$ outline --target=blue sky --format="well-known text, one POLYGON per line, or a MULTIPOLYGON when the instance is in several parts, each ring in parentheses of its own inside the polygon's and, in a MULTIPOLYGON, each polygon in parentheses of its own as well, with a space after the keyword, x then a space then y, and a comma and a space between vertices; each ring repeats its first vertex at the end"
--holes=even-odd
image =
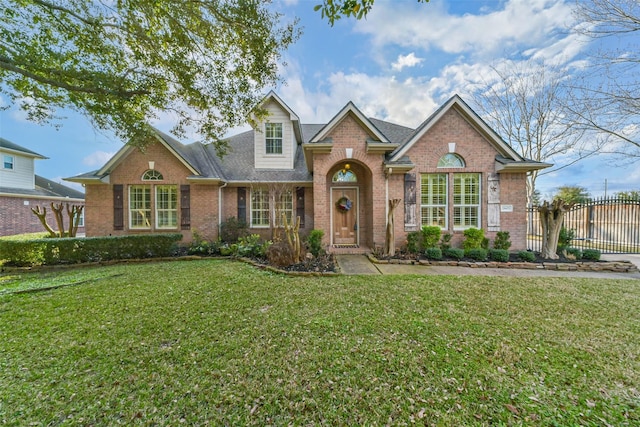
MULTIPOLYGON (((319 0, 274 0, 274 6, 289 19, 298 16, 304 32, 300 39, 284 54, 287 65, 280 68, 284 83, 274 89, 301 118, 304 123, 325 123, 349 101, 353 101, 366 115, 412 127, 419 124, 455 92, 472 105, 471 93, 476 84, 489 73, 490 67, 506 62, 515 63, 532 58, 540 58, 561 64, 579 63, 592 42, 567 30, 573 25, 572 0, 432 0, 427 4, 418 4, 415 0, 377 1, 366 20, 359 21, 342 19, 333 28, 312 9, 319 0)), ((60 111, 59 127, 29 123, 21 112, 10 106, 0 112, 0 136, 48 157, 36 162, 36 173, 55 181, 99 168, 124 144, 112 136, 95 131, 84 117, 70 111, 60 111)), ((599 155, 538 179, 537 187, 546 199, 561 185, 580 185, 587 188, 594 197, 623 190, 640 190, 640 163, 628 164, 603 155, 599 155)), ((170 116, 160 114, 160 119, 152 124, 168 132, 173 124, 170 116)), ((194 135, 181 141, 187 143, 199 139, 194 135)), ((0 99, 0 105, 8 106, 8 99, 0 99)))

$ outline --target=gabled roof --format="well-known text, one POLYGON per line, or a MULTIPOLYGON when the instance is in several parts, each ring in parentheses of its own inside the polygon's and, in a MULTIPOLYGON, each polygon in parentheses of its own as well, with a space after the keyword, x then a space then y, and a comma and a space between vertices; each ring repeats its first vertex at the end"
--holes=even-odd
POLYGON ((501 156, 515 160, 524 161, 524 159, 512 148, 492 129, 456 94, 453 96, 420 125, 407 139, 404 143, 391 153, 389 160, 393 162, 404 156, 409 149, 443 117, 449 110, 453 109, 462 115, 479 133, 483 135, 486 139, 497 151, 501 156))
MULTIPOLYGON (((199 175, 198 171, 192 166, 190 161, 186 157, 186 151, 184 145, 172 137, 164 133, 157 129, 154 129, 156 139, 178 158, 194 175, 199 175)), ((132 151, 136 149, 133 145, 125 144, 102 168, 97 171, 96 175, 101 176, 107 175, 132 151)))
POLYGON ((267 102, 272 101, 278 104, 282 109, 288 113, 293 126, 294 134, 298 143, 302 143, 302 133, 300 121, 299 117, 272 89, 259 104, 263 107, 267 102))
POLYGON ((0 137, 0 148, 4 151, 10 152, 18 154, 29 157, 40 159, 48 159, 44 156, 26 148, 12 142, 0 137))
POLYGON ((323 142, 327 136, 337 125, 349 115, 352 115, 368 132, 372 137, 372 138, 378 142, 388 143, 390 142, 386 136, 358 109, 353 102, 350 101, 315 135, 310 139, 310 144, 323 142))

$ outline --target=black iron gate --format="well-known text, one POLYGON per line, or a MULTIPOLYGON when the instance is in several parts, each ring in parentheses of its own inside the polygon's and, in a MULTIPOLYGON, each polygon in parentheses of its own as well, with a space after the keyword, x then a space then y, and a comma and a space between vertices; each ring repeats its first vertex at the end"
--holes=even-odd
MULTIPOLYGON (((584 249, 597 249, 604 253, 640 253, 640 200, 632 200, 616 198, 602 198, 591 200, 585 203, 576 205, 564 215, 564 227, 574 231, 575 235, 572 246, 584 249)), ((541 226, 537 206, 528 208, 527 223, 527 248, 534 251, 541 251, 541 226)))

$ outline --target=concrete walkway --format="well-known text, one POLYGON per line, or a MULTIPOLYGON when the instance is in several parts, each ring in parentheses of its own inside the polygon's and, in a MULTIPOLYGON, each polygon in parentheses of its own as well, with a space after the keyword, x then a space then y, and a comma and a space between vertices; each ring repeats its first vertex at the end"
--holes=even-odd
MULTIPOLYGON (((576 277, 610 279, 640 279, 640 273, 591 272, 548 270, 504 269, 498 268, 479 268, 448 266, 432 266, 397 264, 374 264, 364 255, 336 254, 336 260, 343 274, 350 275, 380 275, 407 274, 430 275, 451 275, 460 276, 464 275, 487 276, 520 277, 576 277)), ((627 254, 607 256, 606 260, 626 260, 634 262, 640 262, 640 255, 631 260, 627 254)))

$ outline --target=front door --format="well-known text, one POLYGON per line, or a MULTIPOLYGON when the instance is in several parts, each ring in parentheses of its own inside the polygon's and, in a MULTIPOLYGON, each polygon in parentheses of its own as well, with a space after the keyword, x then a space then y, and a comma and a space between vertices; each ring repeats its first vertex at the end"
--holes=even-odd
POLYGON ((354 245, 358 244, 358 188, 332 188, 332 222, 333 238, 332 240, 334 245, 354 245))

